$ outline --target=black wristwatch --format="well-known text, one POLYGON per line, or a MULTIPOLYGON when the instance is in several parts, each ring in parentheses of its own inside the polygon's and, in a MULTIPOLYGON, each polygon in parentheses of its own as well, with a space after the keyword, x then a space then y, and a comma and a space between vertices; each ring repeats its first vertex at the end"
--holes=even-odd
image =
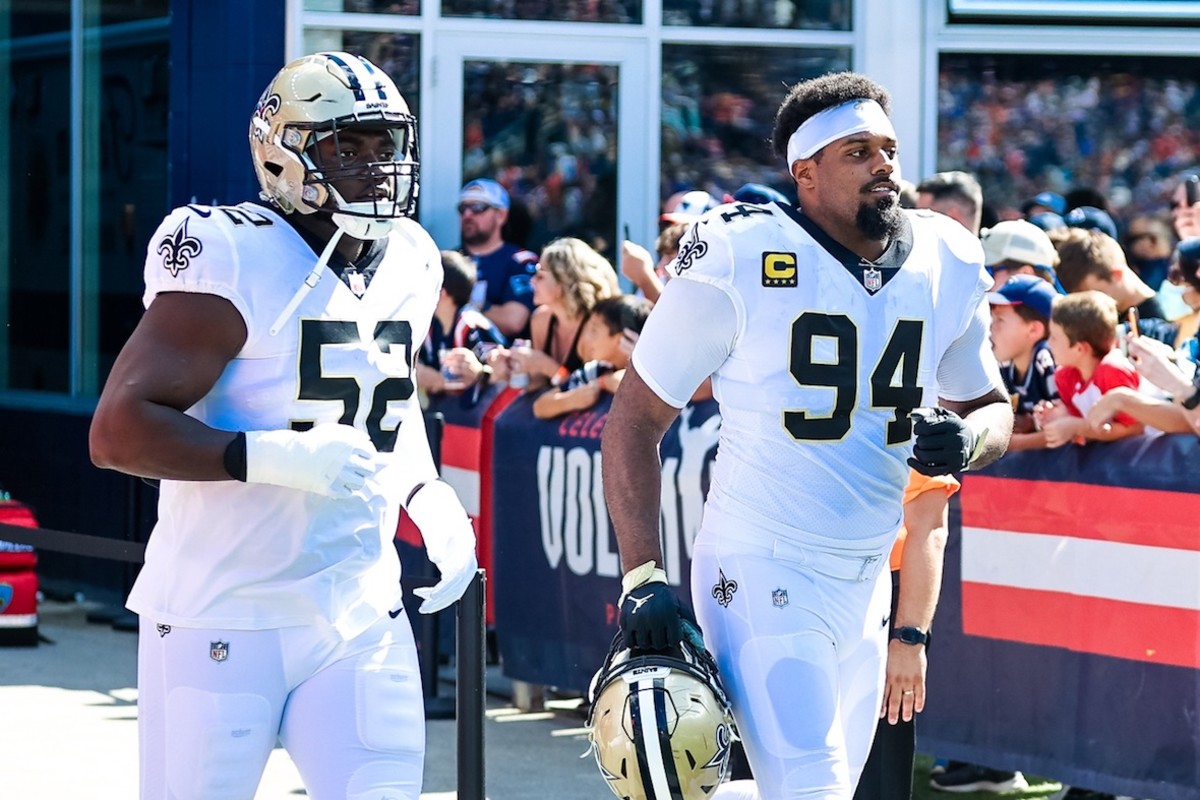
MULTIPOLYGON (((1193 386, 1195 390, 1192 395, 1181 402, 1182 407, 1188 410, 1193 410, 1200 406, 1200 383, 1194 379, 1193 386)), ((1198 376, 1200 376, 1200 370, 1198 370, 1198 376)))
POLYGON ((916 627, 905 626, 892 629, 889 635, 889 640, 898 640, 905 644, 912 645, 924 645, 928 648, 931 638, 931 634, 916 627))

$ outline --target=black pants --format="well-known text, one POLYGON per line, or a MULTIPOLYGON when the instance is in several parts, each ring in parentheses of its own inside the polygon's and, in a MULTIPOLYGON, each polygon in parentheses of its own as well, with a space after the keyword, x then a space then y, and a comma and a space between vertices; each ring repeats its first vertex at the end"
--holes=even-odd
MULTIPOLYGON (((879 721, 875 738, 853 800, 912 800, 912 778, 915 750, 915 720, 906 722, 901 719, 893 726, 884 718, 879 721)), ((894 621, 899 588, 899 571, 892 571, 892 617, 894 621)))

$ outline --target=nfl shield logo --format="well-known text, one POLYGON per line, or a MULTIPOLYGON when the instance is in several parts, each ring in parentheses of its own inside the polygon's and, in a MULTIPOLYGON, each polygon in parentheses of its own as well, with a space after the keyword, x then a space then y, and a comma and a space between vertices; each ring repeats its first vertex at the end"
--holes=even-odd
POLYGON ((880 270, 873 268, 869 268, 864 271, 863 276, 864 285, 867 290, 871 292, 877 292, 882 286, 882 274, 880 270))
POLYGON ((217 662, 222 662, 228 659, 228 642, 217 641, 210 644, 210 655, 211 659, 217 662))
POLYGON ((772 591, 772 600, 775 607, 780 608, 787 606, 789 602, 787 590, 780 588, 772 591))

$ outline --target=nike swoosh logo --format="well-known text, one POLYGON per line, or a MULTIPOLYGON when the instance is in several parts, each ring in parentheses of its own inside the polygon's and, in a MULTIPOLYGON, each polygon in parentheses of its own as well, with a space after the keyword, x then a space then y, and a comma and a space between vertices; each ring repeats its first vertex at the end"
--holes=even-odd
POLYGON ((403 607, 397 609, 392 611, 388 611, 389 617, 393 619, 397 618, 403 611, 403 607))
POLYGON ((634 614, 647 602, 654 596, 649 594, 648 596, 641 598, 632 598, 634 605, 629 614, 634 614))

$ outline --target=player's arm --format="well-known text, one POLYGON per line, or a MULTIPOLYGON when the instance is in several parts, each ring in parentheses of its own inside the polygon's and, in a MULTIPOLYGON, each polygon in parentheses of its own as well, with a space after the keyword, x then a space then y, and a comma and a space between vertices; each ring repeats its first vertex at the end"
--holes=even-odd
POLYGON ((942 407, 959 415, 974 432, 975 444, 964 467, 981 468, 999 459, 1006 451, 1012 430, 1013 414, 1010 401, 1002 390, 996 388, 987 394, 968 402, 959 402, 941 398, 939 402, 942 407))
POLYGON ((89 443, 92 460, 97 466, 145 477, 185 480, 227 480, 231 477, 224 464, 224 453, 235 434, 214 429, 183 412, 206 395, 246 341, 247 329, 240 313, 229 300, 210 294, 176 292, 157 295, 118 356, 101 395, 91 424, 89 443))
POLYGON ((603 431, 602 442, 603 478, 605 497, 617 540, 624 573, 650 561, 661 567, 663 562, 659 534, 661 486, 661 464, 658 447, 667 430, 679 414, 680 409, 665 402, 647 386, 635 367, 630 366, 615 396, 603 431))
POLYGON ((925 475, 943 475, 969 468, 980 468, 997 460, 1006 450, 1013 429, 1013 410, 990 345, 988 332, 990 312, 986 303, 980 303, 964 331, 947 349, 938 365, 939 409, 916 409, 913 413, 914 450, 908 465, 925 475))
POLYGON ((666 581, 658 532, 661 486, 660 441, 699 384, 726 360, 739 328, 739 315, 729 295, 717 286, 688 279, 671 281, 648 318, 627 372, 615 395, 602 438, 603 475, 605 496, 622 559, 623 571, 620 626, 629 647, 661 649, 678 642, 682 608, 666 581))

